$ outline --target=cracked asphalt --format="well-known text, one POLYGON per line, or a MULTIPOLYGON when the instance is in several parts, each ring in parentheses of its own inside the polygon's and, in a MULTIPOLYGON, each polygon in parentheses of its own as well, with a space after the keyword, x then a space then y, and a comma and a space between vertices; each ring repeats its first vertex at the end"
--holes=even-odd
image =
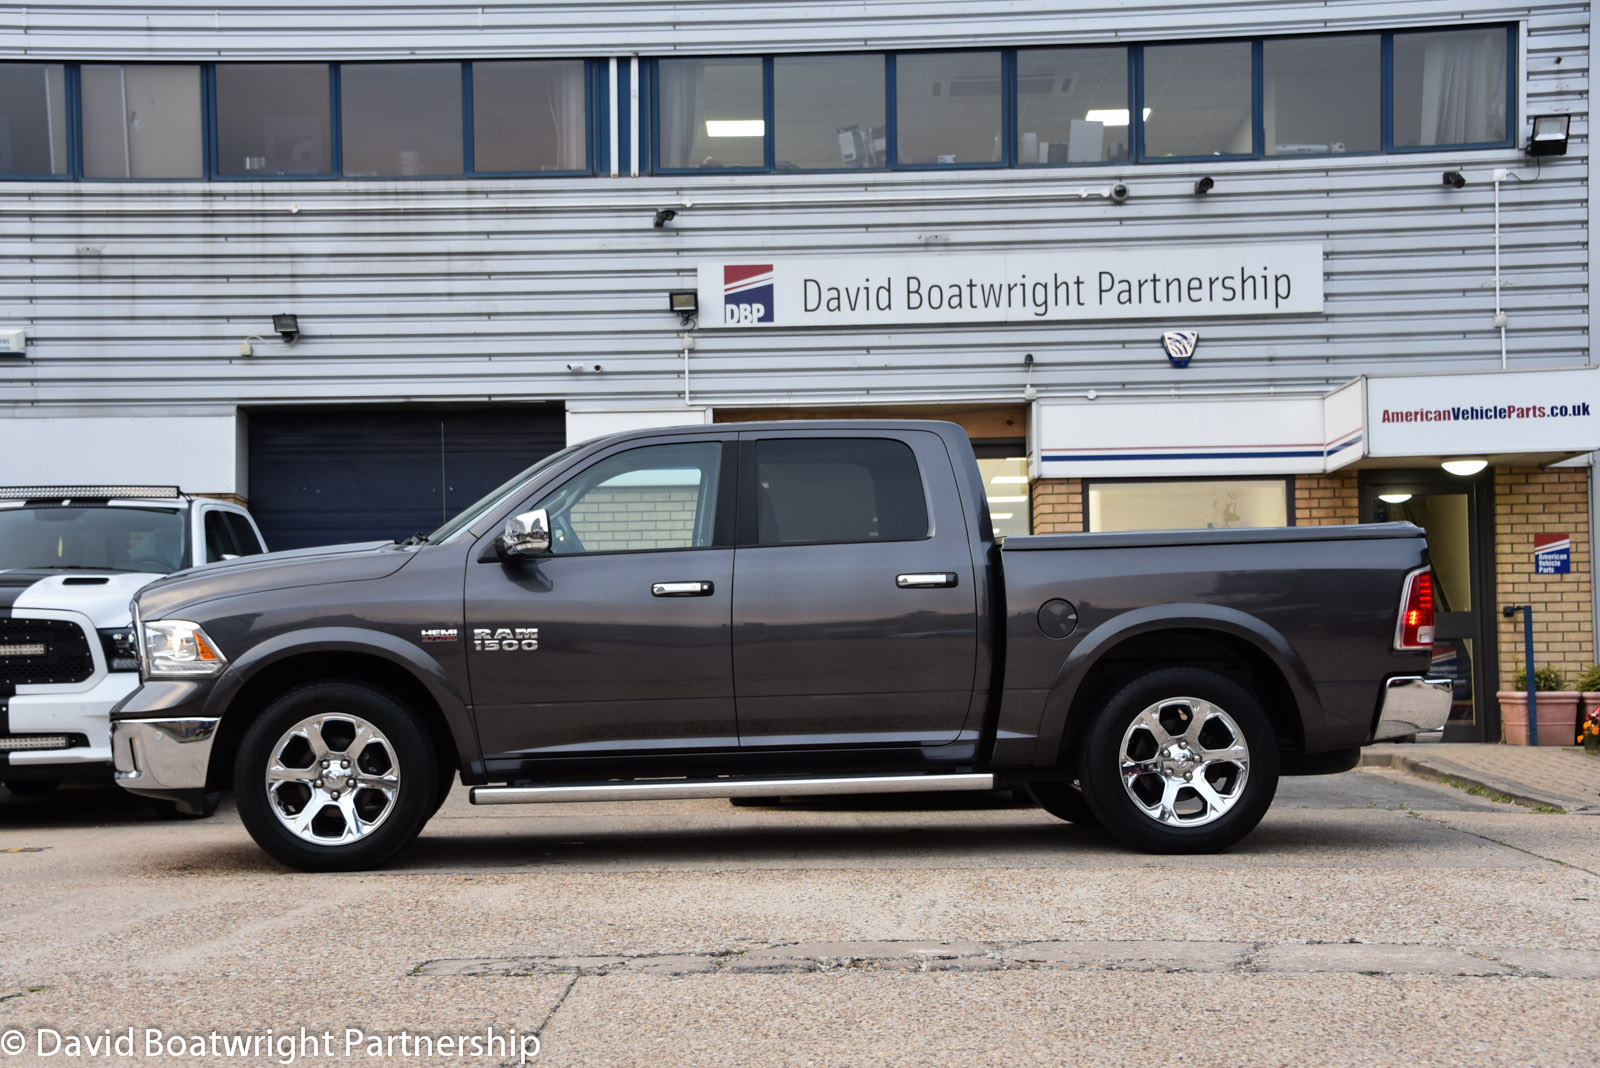
POLYGON ((45 800, 0 796, 0 1064, 263 1065, 500 1064, 676 1066, 1074 1064, 1391 1065, 1404 1060, 1457 1065, 1594 1065, 1600 1058, 1600 817, 1536 813, 1381 769, 1330 777, 1287 781, 1262 827, 1227 855, 1148 858, 1001 795, 818 801, 745 809, 714 800, 472 809, 459 789, 415 846, 384 872, 320 877, 290 872, 255 850, 231 809, 195 823, 152 822, 142 805, 112 789, 69 789, 45 800), (513 1044, 478 1055, 463 1049, 489 1032, 539 1039, 531 1060, 513 1044), (202 1049, 209 1034, 258 1040, 245 1055, 202 1049), (352 1030, 363 1039, 404 1036, 427 1045, 345 1045, 352 1030), (146 1049, 146 1029, 197 1047, 146 1049), (128 1034, 133 1055, 86 1049, 128 1034), (305 1037, 326 1034, 333 1049, 305 1052, 305 1037), (286 1062, 280 1040, 302 1041, 286 1062), (9 1056, 5 1031, 26 1047, 9 1056))

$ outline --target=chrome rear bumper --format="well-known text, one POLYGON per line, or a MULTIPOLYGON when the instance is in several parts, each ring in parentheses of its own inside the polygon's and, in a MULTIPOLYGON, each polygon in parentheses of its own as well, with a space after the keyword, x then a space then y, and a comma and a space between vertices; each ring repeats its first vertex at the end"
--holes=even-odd
POLYGON ((1442 731, 1449 716, 1454 694, 1453 680, 1410 676, 1392 678, 1386 681, 1376 727, 1370 740, 1375 742, 1442 731))

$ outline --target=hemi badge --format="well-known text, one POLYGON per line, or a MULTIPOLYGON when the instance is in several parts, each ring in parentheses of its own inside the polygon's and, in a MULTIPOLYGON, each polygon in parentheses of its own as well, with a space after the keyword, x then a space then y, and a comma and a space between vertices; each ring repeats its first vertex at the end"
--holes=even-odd
POLYGON ((459 640, 459 628, 423 628, 421 632, 421 639, 424 643, 435 642, 454 642, 459 640))

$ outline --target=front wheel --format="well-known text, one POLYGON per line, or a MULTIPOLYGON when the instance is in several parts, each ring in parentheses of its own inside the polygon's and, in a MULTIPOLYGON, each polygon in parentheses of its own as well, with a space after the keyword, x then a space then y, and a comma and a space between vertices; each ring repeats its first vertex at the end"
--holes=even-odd
POLYGON ((1128 844, 1152 854, 1215 853, 1235 843, 1252 830, 1264 816, 1275 794, 1279 767, 1275 731, 1258 701, 1241 686, 1213 672, 1190 667, 1154 670, 1132 680, 1116 692, 1090 729, 1080 757, 1080 780, 1087 802, 1104 827, 1128 844))
POLYGON ((233 776, 241 819, 256 842, 276 859, 302 871, 348 871, 375 868, 416 838, 436 806, 439 775, 437 758, 415 713, 384 692, 357 683, 323 682, 296 688, 271 703, 249 729, 241 742, 233 776))

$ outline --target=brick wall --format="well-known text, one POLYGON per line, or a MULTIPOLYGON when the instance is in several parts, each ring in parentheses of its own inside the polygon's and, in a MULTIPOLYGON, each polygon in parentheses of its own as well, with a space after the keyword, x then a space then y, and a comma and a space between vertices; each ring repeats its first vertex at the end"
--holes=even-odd
MULTIPOLYGON (((1495 470, 1495 566, 1498 604, 1532 605, 1534 613, 1534 658, 1537 665, 1553 664, 1566 675, 1568 682, 1595 660, 1591 594, 1591 567, 1589 539, 1588 469, 1579 468, 1504 467, 1495 470), (1539 533, 1568 533, 1571 537, 1571 573, 1563 575, 1539 575, 1534 573, 1533 535, 1539 533)), ((1500 689, 1510 689, 1514 670, 1525 661, 1521 614, 1514 619, 1499 618, 1500 689)))
POLYGON ((1294 481, 1294 506, 1295 524, 1301 526, 1335 525, 1359 522, 1359 502, 1357 474, 1353 473, 1322 476, 1297 475, 1294 481))
POLYGON ((1033 484, 1033 532, 1037 534, 1083 532, 1085 528, 1083 485, 1081 479, 1040 479, 1033 484))
POLYGON ((571 512, 573 530, 588 551, 624 550, 689 547, 693 540, 693 527, 698 493, 697 489, 637 488, 620 487, 612 490, 598 490, 588 493, 571 512))

